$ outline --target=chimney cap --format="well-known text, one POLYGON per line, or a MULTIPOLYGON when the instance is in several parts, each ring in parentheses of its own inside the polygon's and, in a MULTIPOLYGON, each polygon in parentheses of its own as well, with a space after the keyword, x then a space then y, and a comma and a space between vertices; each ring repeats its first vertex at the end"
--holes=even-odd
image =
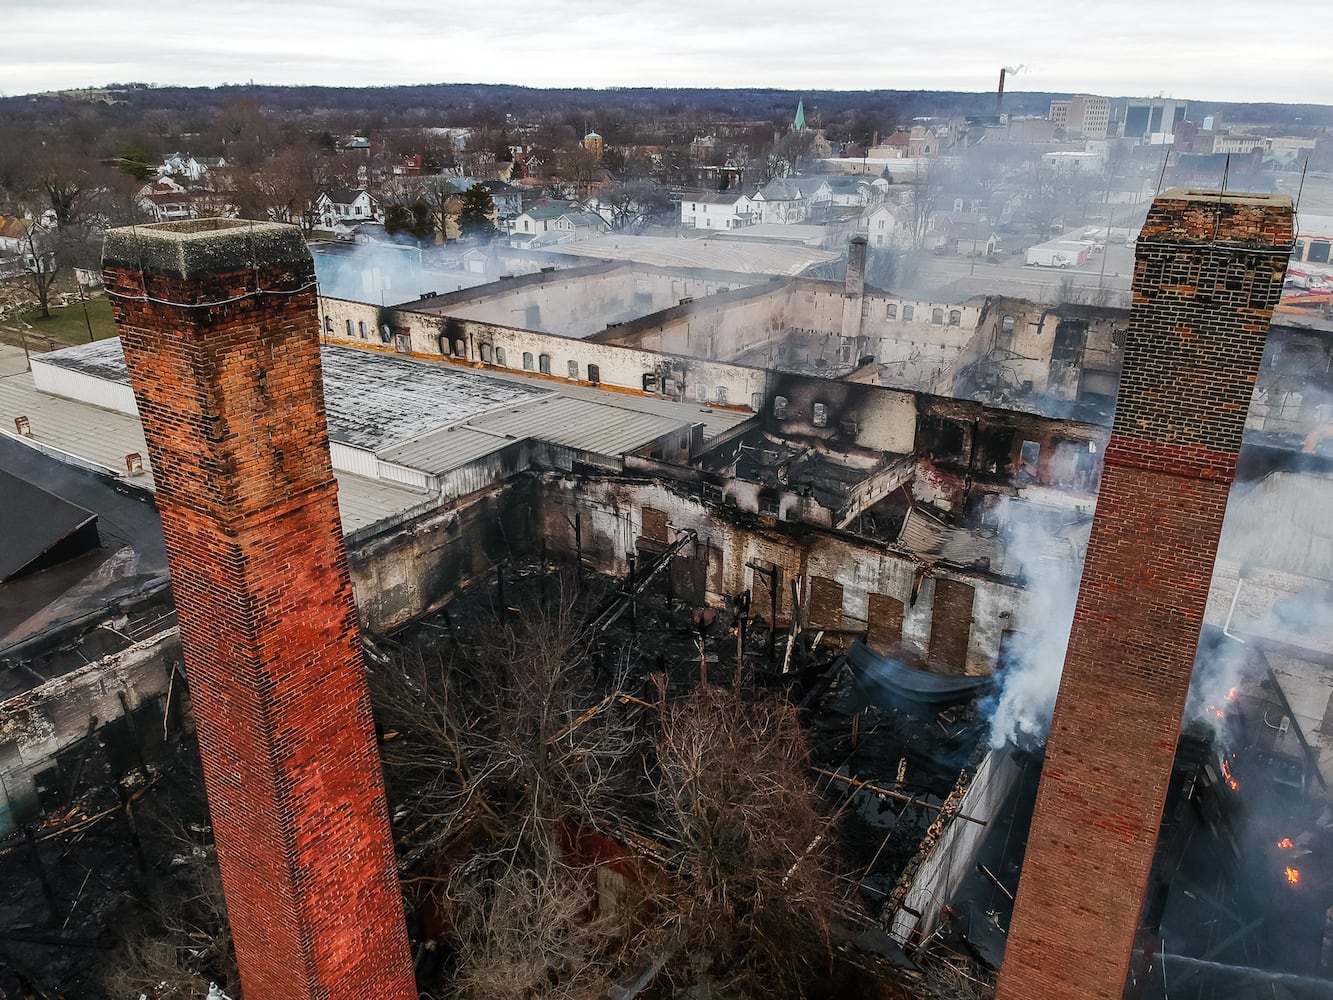
POLYGON ((222 218, 184 220, 114 229, 107 232, 103 252, 103 266, 120 266, 186 279, 250 268, 310 261, 310 254, 298 227, 284 224, 222 218))

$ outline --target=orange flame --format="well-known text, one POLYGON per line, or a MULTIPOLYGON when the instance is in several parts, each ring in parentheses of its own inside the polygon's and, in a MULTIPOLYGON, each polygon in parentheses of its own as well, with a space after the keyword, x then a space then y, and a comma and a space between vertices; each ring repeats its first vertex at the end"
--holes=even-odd
POLYGON ((1232 686, 1226 696, 1226 700, 1231 701, 1235 699, 1237 694, 1237 688, 1232 686))
POLYGON ((1277 848, 1286 850, 1292 849, 1294 845, 1290 838, 1283 838, 1277 842, 1277 848))
POLYGON ((1238 791, 1238 782, 1234 779, 1231 768, 1230 763, 1226 758, 1221 761, 1221 767, 1225 778, 1230 788, 1234 791, 1238 791))
POLYGON ((1290 885, 1294 886, 1299 884, 1300 880, 1300 874, 1299 870, 1293 867, 1285 867, 1285 876, 1290 885))

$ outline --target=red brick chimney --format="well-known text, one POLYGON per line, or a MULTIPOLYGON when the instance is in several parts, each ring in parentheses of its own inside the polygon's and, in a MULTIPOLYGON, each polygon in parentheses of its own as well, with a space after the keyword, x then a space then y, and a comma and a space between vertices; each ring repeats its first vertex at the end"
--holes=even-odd
POLYGON ((328 444, 321 376, 313 262, 296 227, 211 218, 114 230, 106 236, 103 267, 146 435, 154 474, 217 849, 244 994, 257 1000, 416 1000, 415 988, 328 444))
POLYGON ((996 1000, 1122 1000, 1192 671, 1223 516, 1250 399, 1293 240, 1292 204, 1286 196, 1172 190, 1155 199, 1139 238, 1133 285, 1133 306, 1114 422, 1007 948, 996 1000))

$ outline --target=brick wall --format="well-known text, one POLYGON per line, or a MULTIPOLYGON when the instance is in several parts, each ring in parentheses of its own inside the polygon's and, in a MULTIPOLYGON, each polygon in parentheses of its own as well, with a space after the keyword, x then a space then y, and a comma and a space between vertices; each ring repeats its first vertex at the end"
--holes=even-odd
POLYGON ((1116 412, 1042 779, 997 996, 1001 1000, 1120 1000, 1132 952, 1198 641, 1227 495, 1273 306, 1279 296, 1292 236, 1292 205, 1284 196, 1227 196, 1172 190, 1155 200, 1142 231, 1136 256, 1133 309, 1116 412))
POLYGON ((112 231, 106 240, 104 269, 153 464, 215 838, 245 996, 288 1000, 416 997, 327 439, 311 259, 294 227, 203 220, 112 231))

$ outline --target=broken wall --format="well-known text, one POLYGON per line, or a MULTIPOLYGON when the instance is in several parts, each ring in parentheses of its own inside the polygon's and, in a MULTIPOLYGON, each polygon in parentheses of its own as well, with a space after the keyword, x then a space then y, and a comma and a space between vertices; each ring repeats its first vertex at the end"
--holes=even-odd
POLYGON ((749 589, 752 613, 763 619, 771 618, 770 572, 777 572, 777 613, 780 628, 789 624, 792 613, 791 582, 799 579, 802 606, 810 607, 812 594, 819 598, 811 627, 831 629, 830 641, 871 630, 882 649, 898 649, 942 672, 989 675, 996 667, 1002 633, 1022 605, 1023 591, 1016 581, 986 573, 930 564, 884 544, 803 525, 791 525, 676 492, 659 483, 548 476, 542 480, 541 529, 555 548, 573 555, 577 522, 584 563, 599 571, 622 576, 628 571, 627 556, 636 552, 646 537, 659 548, 683 530, 695 530, 699 539, 681 555, 698 562, 707 602, 717 605, 749 589))

